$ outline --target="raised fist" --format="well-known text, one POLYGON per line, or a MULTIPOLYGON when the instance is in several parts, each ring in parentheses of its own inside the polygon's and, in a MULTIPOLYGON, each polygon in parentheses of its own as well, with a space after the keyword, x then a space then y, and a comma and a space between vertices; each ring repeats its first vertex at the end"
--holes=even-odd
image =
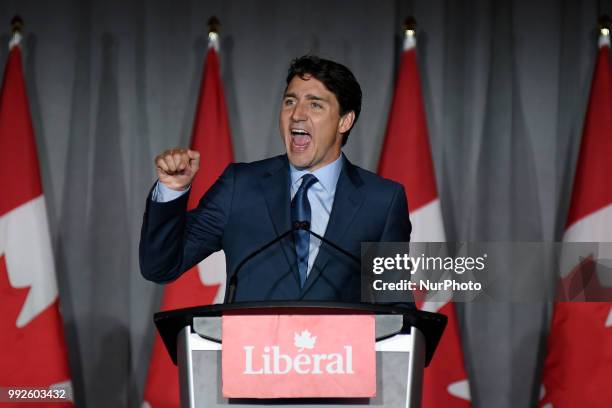
POLYGON ((192 150, 180 148, 172 148, 155 157, 156 172, 160 182, 164 184, 165 186, 174 190, 181 191, 185 190, 191 183, 199 168, 200 156, 199 152, 192 150))

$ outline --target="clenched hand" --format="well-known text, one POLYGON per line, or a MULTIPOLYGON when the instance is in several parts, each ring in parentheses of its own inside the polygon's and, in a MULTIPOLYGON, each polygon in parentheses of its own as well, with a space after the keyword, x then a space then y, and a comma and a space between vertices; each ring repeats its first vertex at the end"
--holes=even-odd
POLYGON ((199 168, 200 156, 199 152, 192 150, 180 148, 174 148, 165 151, 155 158, 156 171, 160 182, 169 188, 179 191, 185 190, 191 183, 199 168))

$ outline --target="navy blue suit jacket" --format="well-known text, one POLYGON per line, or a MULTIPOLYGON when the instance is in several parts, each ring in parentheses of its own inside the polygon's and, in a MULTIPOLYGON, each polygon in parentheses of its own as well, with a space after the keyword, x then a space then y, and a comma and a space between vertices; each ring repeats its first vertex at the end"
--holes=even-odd
MULTIPOLYGON (((186 212, 188 198, 186 194, 175 200, 165 203, 154 202, 148 196, 141 233, 140 252, 141 271, 145 278, 160 283, 170 282, 215 251, 224 249, 228 276, 246 256, 291 228, 290 213, 290 173, 286 154, 257 162, 231 164, 203 197, 196 209, 186 212)), ((273 300, 319 300, 360 302, 360 270, 356 263, 323 242, 303 289, 299 284, 294 244, 291 233, 287 238, 253 258, 239 271, 236 301, 273 300)), ((360 258, 360 242, 409 241, 411 229, 404 189, 401 185, 353 165, 345 158, 337 186, 330 218, 325 234, 326 238, 360 258)))

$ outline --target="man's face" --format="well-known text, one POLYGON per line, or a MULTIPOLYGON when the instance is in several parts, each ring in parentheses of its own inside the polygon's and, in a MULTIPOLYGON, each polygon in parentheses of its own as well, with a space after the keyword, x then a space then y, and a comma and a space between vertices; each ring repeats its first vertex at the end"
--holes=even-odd
POLYGON ((296 75, 289 83, 285 92, 280 113, 279 124, 281 136, 284 142, 289 160, 297 168, 313 171, 330 163, 339 157, 341 149, 342 133, 350 129, 354 119, 354 113, 350 112, 341 117, 340 112, 340 107, 335 95, 326 88, 323 83, 311 76, 307 76, 303 79, 296 75))

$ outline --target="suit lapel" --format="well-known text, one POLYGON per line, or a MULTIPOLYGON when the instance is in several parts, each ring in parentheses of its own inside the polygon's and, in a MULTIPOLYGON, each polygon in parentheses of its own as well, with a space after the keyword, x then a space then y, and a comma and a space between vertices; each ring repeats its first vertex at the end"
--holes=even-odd
MULTIPOLYGON (((344 163, 342 171, 339 177, 331 213, 324 237, 330 241, 342 246, 341 240, 355 217, 364 200, 365 196, 362 187, 364 183, 354 166, 344 156, 344 163)), ((315 261, 303 288, 301 295, 303 297, 319 276, 329 260, 333 257, 337 256, 341 257, 345 256, 329 246, 322 243, 315 261)))
MULTIPOLYGON (((271 218, 277 236, 281 235, 291 228, 290 213, 290 179, 288 167, 288 162, 286 156, 278 157, 278 165, 274 167, 260 179, 260 185, 263 191, 270 218, 271 218)), ((293 237, 290 235, 281 241, 280 244, 290 268, 294 274, 299 286, 299 278, 297 269, 295 248, 293 244, 293 237)))

